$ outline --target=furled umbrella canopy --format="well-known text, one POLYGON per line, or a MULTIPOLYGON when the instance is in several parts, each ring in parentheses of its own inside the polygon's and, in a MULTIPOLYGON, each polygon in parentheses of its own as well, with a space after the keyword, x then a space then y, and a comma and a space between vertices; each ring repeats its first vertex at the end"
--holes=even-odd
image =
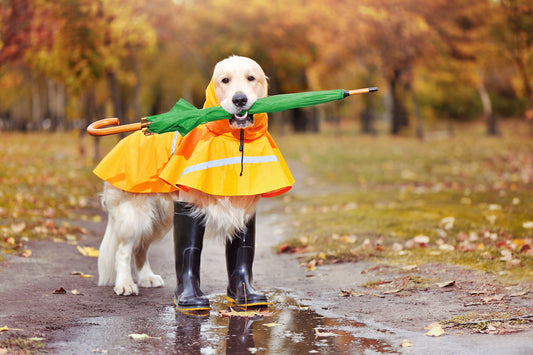
MULTIPOLYGON (((141 120, 141 123, 133 124, 111 128, 99 128, 108 125, 118 124, 118 119, 107 119, 98 121, 92 124, 88 128, 88 132, 93 135, 104 135, 117 133, 146 128, 147 132, 154 133, 161 133, 177 131, 183 136, 187 134, 193 129, 201 124, 224 119, 231 119, 232 115, 225 111, 221 106, 217 106, 203 109, 198 109, 194 106, 181 98, 168 113, 149 116, 141 120), (120 127, 126 128, 121 130, 120 127)), ((247 112, 250 114, 278 112, 291 109, 306 107, 343 99, 351 95, 374 92, 379 90, 375 87, 361 89, 348 91, 342 89, 323 91, 316 91, 299 93, 275 95, 263 98, 259 98, 247 112)))

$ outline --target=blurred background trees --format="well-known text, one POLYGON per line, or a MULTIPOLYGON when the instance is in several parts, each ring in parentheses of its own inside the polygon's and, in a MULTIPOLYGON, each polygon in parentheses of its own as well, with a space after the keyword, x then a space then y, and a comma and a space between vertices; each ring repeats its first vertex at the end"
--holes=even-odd
POLYGON ((380 87, 380 95, 367 95, 359 100, 348 100, 308 110, 295 110, 283 113, 283 120, 273 119, 273 123, 289 122, 293 131, 319 131, 321 120, 339 124, 360 120, 362 132, 375 134, 377 121, 387 123, 390 133, 398 134, 410 129, 422 138, 425 127, 438 122, 485 120, 488 134, 498 135, 497 119, 533 117, 533 3, 529 0, 336 0, 330 1, 310 0, 27 0, 0 0, 0 130, 23 130, 81 128, 99 118, 116 116, 126 123, 147 115, 166 112, 180 96, 201 107, 213 66, 218 60, 233 54, 252 57, 262 65, 270 79, 270 94, 338 88, 380 87))

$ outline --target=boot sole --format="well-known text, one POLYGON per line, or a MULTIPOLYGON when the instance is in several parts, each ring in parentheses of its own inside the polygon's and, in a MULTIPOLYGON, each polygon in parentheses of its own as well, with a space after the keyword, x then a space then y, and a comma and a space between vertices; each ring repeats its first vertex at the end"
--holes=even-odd
POLYGON ((243 302, 245 303, 239 303, 234 299, 229 296, 226 297, 226 298, 229 303, 234 304, 240 307, 255 307, 268 306, 270 302, 266 301, 262 301, 250 303, 243 302))
POLYGON ((208 306, 193 306, 189 307, 179 306, 177 303, 175 297, 173 300, 175 306, 175 310, 183 313, 194 312, 201 312, 210 311, 212 307, 208 306))

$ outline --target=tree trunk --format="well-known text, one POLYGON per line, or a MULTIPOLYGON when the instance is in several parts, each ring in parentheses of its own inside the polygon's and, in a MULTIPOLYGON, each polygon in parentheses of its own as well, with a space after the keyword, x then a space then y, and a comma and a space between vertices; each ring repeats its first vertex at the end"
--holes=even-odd
POLYGON ((37 75, 33 74, 31 86, 32 92, 32 115, 31 119, 32 123, 32 130, 40 130, 41 126, 41 106, 39 82, 37 75))
POLYGON ((361 132, 364 134, 369 134, 374 135, 376 134, 375 125, 375 112, 373 98, 369 95, 365 95, 364 100, 365 104, 365 108, 361 113, 361 132))
POLYGON ((58 83, 51 79, 47 80, 48 98, 48 111, 49 115, 48 120, 49 120, 48 124, 45 124, 44 128, 53 131, 64 128, 65 120, 66 93, 64 85, 58 83))
POLYGON ((400 133, 401 128, 408 126, 408 120, 407 111, 403 102, 402 88, 400 84, 401 71, 395 69, 394 74, 389 83, 391 91, 392 97, 392 110, 391 133, 395 135, 400 133))
POLYGON ((487 126, 487 134, 490 136, 495 136, 499 134, 499 130, 498 130, 496 117, 493 113, 491 100, 484 83, 481 79, 477 89, 482 103, 484 116, 487 126))
POLYGON ((111 96, 113 104, 114 114, 115 117, 119 118, 119 120, 124 120, 124 111, 121 98, 120 91, 119 83, 115 73, 109 70, 107 73, 109 88, 111 92, 111 96))
POLYGON ((128 117, 134 121, 141 118, 141 114, 140 85, 140 75, 138 62, 137 57, 133 54, 131 54, 129 59, 136 78, 135 84, 132 89, 132 113, 133 117, 128 117))
POLYGON ((292 125, 294 132, 300 132, 298 133, 306 132, 307 130, 307 119, 308 119, 306 111, 300 108, 297 108, 290 111, 292 125))
POLYGON ((411 91, 411 96, 413 108, 413 111, 416 123, 416 135, 419 140, 423 140, 424 138, 424 130, 422 117, 420 111, 420 106, 416 95, 414 91, 412 89, 411 91))

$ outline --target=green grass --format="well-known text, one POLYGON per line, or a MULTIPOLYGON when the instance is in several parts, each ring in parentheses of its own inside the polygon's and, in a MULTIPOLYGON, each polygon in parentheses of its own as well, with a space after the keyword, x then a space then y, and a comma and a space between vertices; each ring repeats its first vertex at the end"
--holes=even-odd
POLYGON ((332 134, 284 136, 276 139, 286 159, 304 163, 319 179, 308 192, 294 192, 284 199, 286 211, 294 215, 293 235, 288 241, 293 247, 309 253, 325 253, 330 260, 358 260, 362 258, 385 258, 391 262, 448 262, 492 272, 514 278, 533 278, 533 256, 526 249, 533 246, 533 229, 524 228, 524 222, 533 221, 533 139, 527 135, 528 129, 525 124, 514 122, 506 124, 502 137, 485 137, 479 125, 458 125, 455 136, 448 139, 421 141, 411 137, 363 136, 344 131, 341 136, 332 134), (412 239, 420 234, 429 237, 429 243, 411 248, 412 239), (500 261, 503 249, 510 249, 513 262, 500 261), (447 217, 454 217, 454 225, 445 227, 442 220, 447 217), (456 250, 439 249, 443 244, 456 250))

